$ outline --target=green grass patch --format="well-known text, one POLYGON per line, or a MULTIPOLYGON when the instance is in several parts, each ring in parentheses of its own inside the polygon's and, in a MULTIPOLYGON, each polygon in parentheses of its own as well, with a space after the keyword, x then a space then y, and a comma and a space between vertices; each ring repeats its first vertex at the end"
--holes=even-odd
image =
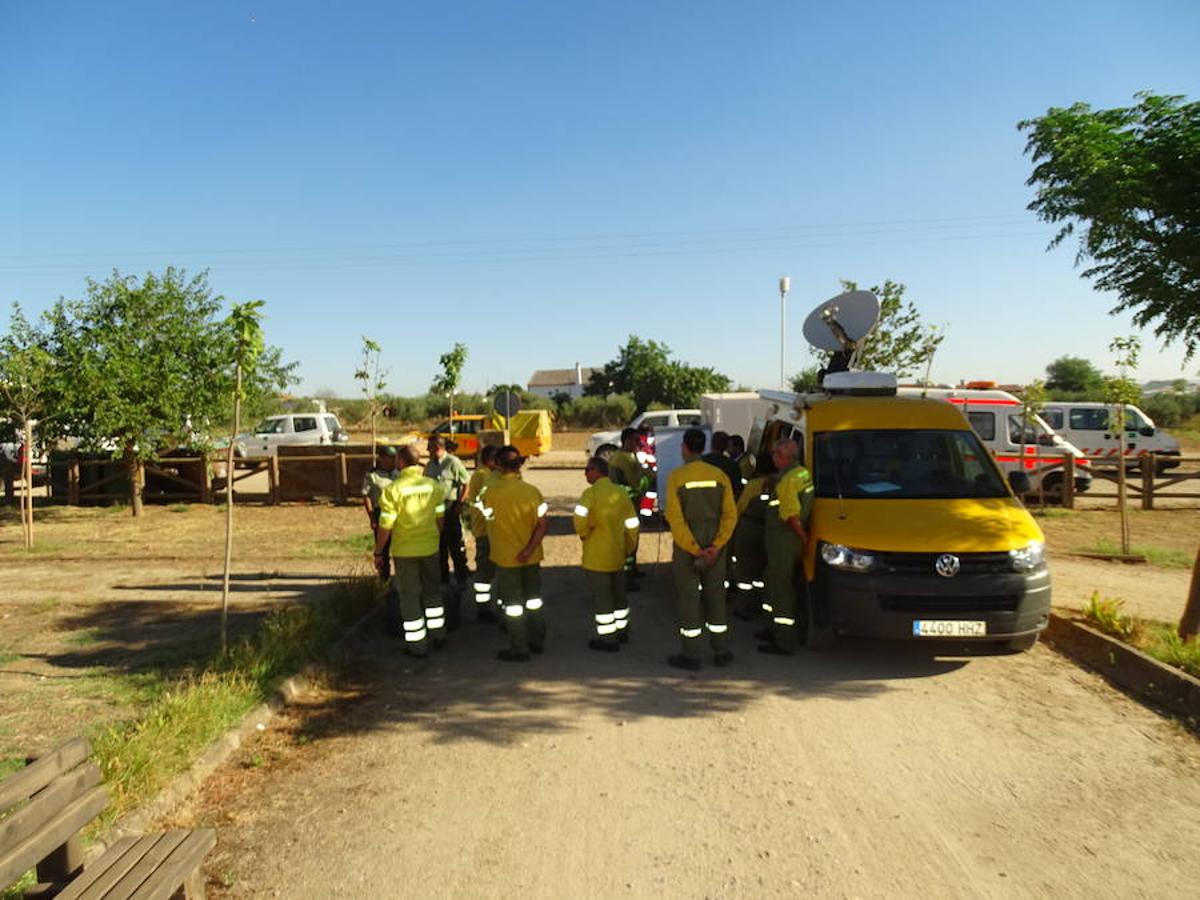
POLYGON ((1051 507, 1042 508, 1030 510, 1030 512, 1035 518, 1054 519, 1060 519, 1072 517, 1079 513, 1075 510, 1066 509, 1051 507))
POLYGON ((72 632, 65 640, 66 643, 75 646, 89 646, 101 642, 101 629, 93 627, 72 632))
POLYGON ((18 757, 4 757, 0 759, 0 780, 25 767, 25 762, 24 758, 18 757))
POLYGON ((346 579, 311 603, 276 609, 267 615, 256 633, 235 643, 226 655, 195 666, 186 676, 164 679, 151 672, 117 679, 118 684, 145 707, 135 720, 98 729, 91 735, 96 757, 101 766, 113 800, 100 822, 104 828, 130 809, 146 802, 165 786, 172 777, 186 769, 197 753, 270 695, 279 681, 310 661, 323 661, 332 642, 377 602, 379 589, 376 578, 346 579))
POLYGON ((1166 623, 1140 619, 1124 613, 1124 601, 1117 598, 1102 598, 1098 591, 1094 591, 1087 606, 1083 611, 1085 619, 1100 631, 1127 643, 1163 663, 1180 669, 1196 677, 1200 677, 1200 639, 1182 640, 1174 626, 1166 623))
POLYGON ((0 666, 17 660, 20 658, 20 654, 6 648, 0 647, 0 666))
MULTIPOLYGON (((1132 554, 1145 556, 1148 562, 1152 565, 1164 568, 1175 568, 1190 569, 1194 562, 1194 554, 1190 551, 1181 550, 1150 545, 1133 545, 1130 549, 1132 554)), ((1088 547, 1079 548, 1076 552, 1108 554, 1117 555, 1121 553, 1120 547, 1114 542, 1107 540, 1102 540, 1088 547)))
POLYGON ((320 540, 305 545, 300 551, 301 556, 321 557, 369 554, 373 552, 375 540, 371 534, 364 532, 340 538, 320 540))
POLYGON ((190 504, 182 503, 178 503, 167 506, 167 511, 174 513, 187 513, 191 511, 192 507, 190 504))

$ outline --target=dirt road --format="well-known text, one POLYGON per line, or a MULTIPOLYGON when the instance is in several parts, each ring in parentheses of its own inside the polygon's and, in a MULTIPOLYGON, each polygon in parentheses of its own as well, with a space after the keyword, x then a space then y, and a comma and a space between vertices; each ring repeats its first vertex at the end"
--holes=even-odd
MULTIPOLYGON (((549 541, 545 588, 551 631, 546 655, 518 667, 493 659, 503 640, 495 626, 468 623, 429 662, 408 662, 392 640, 372 634, 358 641, 343 684, 271 728, 207 786, 202 799, 180 821, 215 823, 221 836, 208 868, 217 895, 309 897, 464 896, 603 897, 798 896, 1193 896, 1200 834, 1200 742, 1042 646, 1021 656, 849 641, 832 653, 783 659, 755 654, 748 626, 735 629, 733 667, 683 677, 663 664, 675 641, 664 571, 656 571, 635 604, 632 642, 615 656, 587 651, 588 619, 574 542, 559 520, 549 541)), ((575 496, 564 472, 542 486, 560 508, 575 496)), ((653 559, 654 535, 642 550, 653 559)))

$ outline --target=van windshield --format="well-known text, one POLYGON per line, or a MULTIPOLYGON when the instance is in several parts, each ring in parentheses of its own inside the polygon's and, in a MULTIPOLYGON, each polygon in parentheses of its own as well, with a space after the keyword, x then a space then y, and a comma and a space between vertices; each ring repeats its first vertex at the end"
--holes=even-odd
POLYGON ((814 461, 813 472, 816 497, 897 499, 1005 497, 1008 493, 999 473, 974 432, 953 430, 897 430, 864 430, 817 433, 814 437, 814 461))

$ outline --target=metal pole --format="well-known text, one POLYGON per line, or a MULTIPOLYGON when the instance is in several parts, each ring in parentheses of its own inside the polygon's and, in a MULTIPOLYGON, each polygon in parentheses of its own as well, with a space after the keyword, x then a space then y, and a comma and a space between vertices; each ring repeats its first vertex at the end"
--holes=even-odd
POLYGON ((786 275, 779 278, 780 304, 780 389, 786 389, 787 385, 785 371, 786 323, 786 296, 790 288, 790 278, 786 275))

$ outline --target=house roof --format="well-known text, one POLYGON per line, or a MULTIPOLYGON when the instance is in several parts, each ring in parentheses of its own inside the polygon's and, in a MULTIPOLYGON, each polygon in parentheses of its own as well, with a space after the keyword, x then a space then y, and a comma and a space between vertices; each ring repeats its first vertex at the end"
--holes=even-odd
MULTIPOLYGON (((576 371, 574 367, 567 369, 537 370, 531 375, 527 384, 528 388, 541 387, 569 386, 577 383, 576 376, 576 371)), ((582 383, 587 384, 594 369, 590 367, 581 367, 582 383)))

